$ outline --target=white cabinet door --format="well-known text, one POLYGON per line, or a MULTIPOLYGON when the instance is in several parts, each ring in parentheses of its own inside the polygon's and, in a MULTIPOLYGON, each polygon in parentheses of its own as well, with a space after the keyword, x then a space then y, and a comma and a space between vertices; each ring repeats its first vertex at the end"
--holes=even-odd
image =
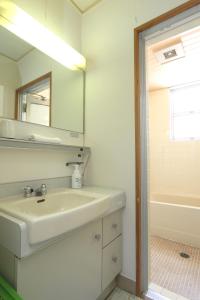
POLYGON ((107 246, 103 249, 103 267, 102 282, 102 286, 103 290, 108 286, 121 271, 122 267, 122 240, 121 235, 113 241, 107 246))
POLYGON ((17 290, 25 300, 95 300, 101 293, 101 266, 102 244, 102 225, 101 221, 96 221, 87 225, 66 235, 65 239, 58 241, 54 244, 26 258, 17 261, 16 271, 17 279, 17 290))
POLYGON ((107 245, 118 236, 122 233, 122 211, 120 210, 117 211, 103 218, 103 247, 105 247, 107 245))

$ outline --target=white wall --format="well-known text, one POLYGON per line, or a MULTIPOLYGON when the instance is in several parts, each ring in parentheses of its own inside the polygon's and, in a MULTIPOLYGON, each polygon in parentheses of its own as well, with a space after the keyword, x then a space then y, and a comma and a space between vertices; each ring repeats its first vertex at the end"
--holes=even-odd
POLYGON ((59 152, 54 150, 49 150, 13 149, 0 149, 0 170, 1 168, 0 177, 0 183, 16 182, 20 181, 41 179, 50 178, 63 177, 71 174, 70 169, 65 166, 65 163, 72 160, 72 154, 67 153, 63 152, 59 152))
POLYGON ((200 141, 176 141, 170 140, 170 96, 168 88, 155 91, 149 93, 149 122, 150 166, 150 188, 151 194, 160 194, 175 195, 194 196, 199 197, 200 193, 200 187, 199 183, 200 173, 200 160, 199 156, 200 150, 200 141))
POLYGON ((123 273, 125 276, 135 280, 135 186, 134 163, 134 89, 133 58, 134 54, 133 45, 134 41, 133 28, 187 1, 179 0, 167 0, 163 1, 157 0, 104 0, 97 6, 83 16, 82 36, 83 46, 83 53, 88 59, 88 68, 86 86, 86 143, 92 146, 92 158, 88 166, 87 179, 89 183, 106 186, 119 187, 126 190, 127 196, 127 206, 124 215, 124 242, 123 273))
MULTIPOLYGON (((71 155, 69 155, 65 152, 60 152, 48 150, 29 150, 1 149, 0 147, 0 183, 37 179, 50 178, 65 176, 71 174, 70 169, 65 167, 65 162, 70 160, 71 155)), ((81 47, 81 14, 72 6, 68 0, 57 0, 59 1, 51 0, 15 0, 14 2, 31 15, 65 40, 77 50, 80 51, 81 47)))

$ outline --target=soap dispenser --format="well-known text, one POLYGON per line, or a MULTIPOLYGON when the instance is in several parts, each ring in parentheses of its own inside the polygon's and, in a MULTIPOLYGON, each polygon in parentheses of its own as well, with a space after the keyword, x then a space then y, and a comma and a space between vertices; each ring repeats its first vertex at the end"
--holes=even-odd
POLYGON ((66 166, 73 166, 74 168, 74 170, 72 174, 72 188, 77 189, 82 187, 82 171, 80 167, 80 166, 84 164, 84 162, 68 162, 67 161, 66 166))
POLYGON ((73 164, 74 168, 74 170, 72 176, 72 188, 77 189, 81 188, 82 186, 82 177, 80 168, 80 164, 73 164))

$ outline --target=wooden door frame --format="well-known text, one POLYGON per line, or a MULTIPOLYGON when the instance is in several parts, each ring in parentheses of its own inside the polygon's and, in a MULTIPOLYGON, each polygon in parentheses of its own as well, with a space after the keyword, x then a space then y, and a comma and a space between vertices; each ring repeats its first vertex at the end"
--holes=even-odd
POLYGON ((189 0, 183 4, 165 13, 134 29, 134 72, 135 80, 134 84, 135 88, 135 137, 136 151, 135 158, 136 162, 135 166, 136 178, 136 296, 142 296, 141 284, 142 266, 142 259, 141 255, 142 249, 142 234, 141 230, 142 226, 142 217, 141 194, 142 190, 141 189, 141 120, 140 116, 141 110, 140 111, 141 95, 141 87, 140 60, 139 37, 141 33, 151 28, 180 14, 185 12, 190 9, 200 4, 200 0, 189 0))

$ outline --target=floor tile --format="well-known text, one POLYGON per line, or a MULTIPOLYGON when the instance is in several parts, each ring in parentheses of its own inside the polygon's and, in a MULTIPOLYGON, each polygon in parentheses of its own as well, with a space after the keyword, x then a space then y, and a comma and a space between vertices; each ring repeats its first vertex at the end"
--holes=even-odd
POLYGON ((174 293, 191 300, 200 300, 200 249, 175 242, 165 239, 153 236, 151 239, 151 282, 168 290, 174 293), (184 258, 180 256, 181 251, 182 252, 189 254, 189 258, 184 258))

